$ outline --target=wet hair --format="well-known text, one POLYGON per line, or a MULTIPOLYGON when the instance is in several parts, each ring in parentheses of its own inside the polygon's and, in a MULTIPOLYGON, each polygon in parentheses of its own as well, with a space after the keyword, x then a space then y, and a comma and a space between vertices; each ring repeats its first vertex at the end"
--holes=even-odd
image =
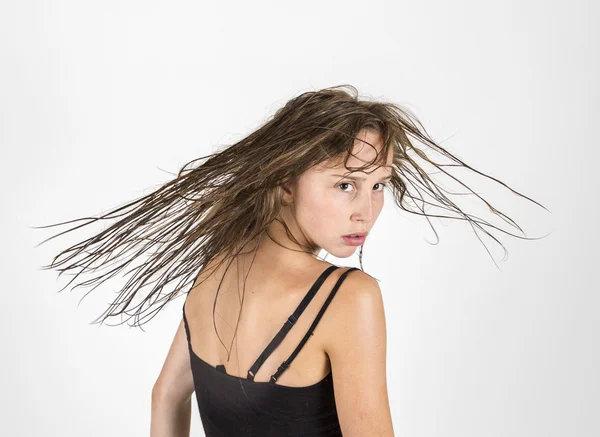
MULTIPOLYGON (((282 184, 293 183, 306 171, 317 164, 343 164, 349 172, 364 171, 374 165, 384 165, 391 147, 393 155, 391 179, 386 188, 391 191, 396 205, 405 212, 425 216, 435 233, 430 217, 466 220, 481 242, 478 231, 482 231, 506 250, 500 241, 489 231, 494 229, 515 237, 529 239, 504 230, 459 208, 452 200, 456 196, 473 196, 510 226, 525 234, 518 225, 449 171, 460 167, 489 179, 545 209, 541 204, 514 190, 504 183, 469 166, 436 143, 411 111, 391 102, 360 98, 357 89, 349 84, 299 94, 290 100, 258 128, 236 143, 186 163, 174 178, 150 193, 98 216, 86 217, 40 227, 44 228, 82 222, 43 241, 39 245, 59 236, 98 221, 112 221, 109 226, 87 239, 60 252, 46 268, 62 272, 77 272, 61 291, 83 274, 92 278, 76 283, 72 288, 94 286, 88 293, 142 257, 144 262, 128 271, 132 275, 111 304, 93 323, 103 324, 108 318, 126 315, 134 319, 133 326, 140 326, 155 315, 171 300, 195 286, 199 273, 210 265, 217 269, 232 262, 249 244, 263 238, 269 225, 278 218, 282 205, 282 184), (364 129, 379 133, 383 146, 373 160, 359 167, 348 168, 347 162, 353 150, 357 135, 364 129), (451 192, 435 181, 427 167, 465 188, 467 193, 451 192)), ((303 247, 308 254, 314 252, 315 247, 303 247)), ((361 269, 363 247, 359 253, 361 269)))

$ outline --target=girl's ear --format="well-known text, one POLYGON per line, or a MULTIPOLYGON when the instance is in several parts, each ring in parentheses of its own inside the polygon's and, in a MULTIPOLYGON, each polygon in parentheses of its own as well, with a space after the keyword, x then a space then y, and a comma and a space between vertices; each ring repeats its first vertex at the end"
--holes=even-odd
POLYGON ((293 202, 293 193, 292 184, 288 182, 280 184, 280 188, 281 202, 283 206, 287 206, 293 202))

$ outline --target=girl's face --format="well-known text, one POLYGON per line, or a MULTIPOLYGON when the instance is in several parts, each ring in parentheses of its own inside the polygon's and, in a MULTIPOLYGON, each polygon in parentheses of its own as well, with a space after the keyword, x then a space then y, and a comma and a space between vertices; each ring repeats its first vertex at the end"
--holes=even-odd
MULTIPOLYGON (((342 237, 352 234, 370 231, 382 209, 384 201, 384 186, 390 179, 393 149, 390 148, 385 166, 372 166, 366 169, 370 174, 363 172, 349 173, 342 163, 335 167, 329 168, 319 165, 307 170, 294 185, 284 191, 284 200, 291 203, 288 207, 292 223, 286 222, 295 230, 294 235, 299 241, 318 246, 337 258, 345 258, 351 256, 361 244, 352 245, 350 240, 342 237)), ((359 141, 355 142, 353 153, 349 158, 347 163, 348 167, 358 167, 372 160, 384 145, 378 133, 362 130, 358 137, 372 144, 376 149, 359 141)))

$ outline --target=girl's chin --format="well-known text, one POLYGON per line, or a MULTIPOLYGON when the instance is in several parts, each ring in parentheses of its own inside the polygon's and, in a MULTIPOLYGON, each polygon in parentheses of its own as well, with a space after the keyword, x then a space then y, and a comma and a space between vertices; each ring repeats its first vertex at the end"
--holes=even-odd
POLYGON ((351 256, 355 253, 359 246, 354 246, 346 245, 346 246, 329 251, 330 250, 325 249, 329 254, 337 258, 342 259, 347 258, 351 256))

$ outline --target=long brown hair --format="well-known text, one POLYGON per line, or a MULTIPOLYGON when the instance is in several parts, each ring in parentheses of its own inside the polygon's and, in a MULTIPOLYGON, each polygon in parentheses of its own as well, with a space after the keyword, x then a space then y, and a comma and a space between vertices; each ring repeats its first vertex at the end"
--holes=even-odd
MULTIPOLYGON (((357 89, 350 85, 342 85, 315 91, 305 92, 291 99, 260 127, 235 144, 189 162, 182 167, 177 176, 154 191, 97 217, 86 217, 41 227, 45 228, 83 221, 78 225, 45 240, 35 246, 99 220, 116 220, 110 226, 93 236, 60 252, 45 269, 56 269, 60 273, 78 270, 74 277, 61 291, 83 274, 94 275, 91 279, 77 283, 73 288, 95 284, 92 290, 142 256, 145 262, 126 273, 134 272, 114 301, 93 323, 102 323, 108 318, 125 314, 134 319, 133 326, 140 326, 174 298, 189 291, 201 270, 214 260, 215 269, 233 260, 248 244, 262 238, 271 222, 277 219, 282 205, 281 184, 294 181, 309 168, 323 162, 342 163, 350 171, 360 171, 385 161, 389 148, 393 148, 392 178, 388 186, 398 207, 409 213, 425 216, 435 233, 430 217, 466 220, 476 233, 482 231, 507 250, 486 228, 494 229, 519 238, 525 238, 506 231, 462 210, 451 200, 452 196, 472 195, 484 203, 491 212, 522 233, 522 228, 448 171, 453 167, 461 167, 497 182, 511 191, 545 209, 541 204, 519 193, 500 181, 472 168, 437 144, 410 111, 394 103, 360 98, 357 89), (346 163, 358 134, 363 129, 374 130, 382 136, 383 147, 373 160, 360 167, 349 168, 346 163), (424 166, 433 166, 437 173, 449 178, 467 189, 469 193, 452 193, 430 178, 424 166), (442 209, 456 215, 426 212, 426 209, 442 209), (449 159, 449 163, 438 162, 434 155, 449 159), (140 292, 144 287, 151 287, 148 292, 140 292), (98 273, 110 267, 106 273, 98 273)), ((359 259, 362 268, 362 245, 359 259)), ((316 248, 306 247, 308 253, 316 248)))

